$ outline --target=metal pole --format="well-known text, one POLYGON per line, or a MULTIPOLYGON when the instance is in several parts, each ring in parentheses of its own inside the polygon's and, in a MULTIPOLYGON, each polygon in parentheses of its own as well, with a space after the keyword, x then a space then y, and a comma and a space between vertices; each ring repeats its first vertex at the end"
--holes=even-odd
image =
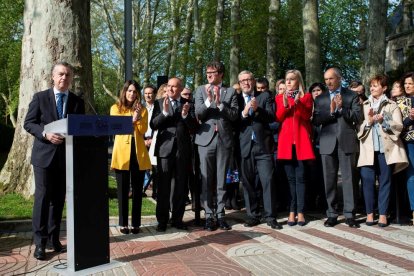
POLYGON ((125 58, 125 80, 131 80, 132 78, 132 0, 124 0, 124 24, 125 40, 124 44, 125 58))

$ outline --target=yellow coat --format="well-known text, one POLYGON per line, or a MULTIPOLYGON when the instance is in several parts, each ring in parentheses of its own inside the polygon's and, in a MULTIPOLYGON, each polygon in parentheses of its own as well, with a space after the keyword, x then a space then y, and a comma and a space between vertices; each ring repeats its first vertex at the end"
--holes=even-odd
MULTIPOLYGON (((146 147, 144 143, 144 135, 147 129, 148 125, 148 114, 147 109, 143 107, 141 110, 141 119, 135 122, 133 126, 135 142, 136 154, 140 170, 146 170, 151 169, 151 165, 148 152, 146 147)), ((129 170, 130 166, 131 142, 132 135, 130 134, 128 135, 115 135, 115 140, 113 148, 112 156, 111 169, 125 170, 129 170)), ((119 112, 117 104, 114 104, 110 110, 110 115, 115 116, 131 116, 133 115, 132 111, 128 110, 124 112, 119 112)))

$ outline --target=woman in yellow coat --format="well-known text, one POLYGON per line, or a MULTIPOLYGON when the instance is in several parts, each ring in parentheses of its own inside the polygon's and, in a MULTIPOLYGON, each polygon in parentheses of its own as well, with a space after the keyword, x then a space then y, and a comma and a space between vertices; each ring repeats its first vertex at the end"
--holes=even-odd
POLYGON ((151 165, 148 153, 144 143, 144 135, 148 126, 148 113, 145 107, 141 106, 141 98, 139 85, 134 81, 130 80, 125 82, 119 98, 118 102, 111 107, 110 114, 114 116, 132 116, 133 128, 133 133, 128 135, 116 135, 112 155, 111 169, 115 170, 117 185, 118 199, 120 232, 127 235, 130 231, 134 234, 139 233, 139 228, 141 224, 142 191, 143 187, 145 171, 151 168, 151 165), (132 189, 132 229, 128 228, 128 196, 131 185, 132 189))

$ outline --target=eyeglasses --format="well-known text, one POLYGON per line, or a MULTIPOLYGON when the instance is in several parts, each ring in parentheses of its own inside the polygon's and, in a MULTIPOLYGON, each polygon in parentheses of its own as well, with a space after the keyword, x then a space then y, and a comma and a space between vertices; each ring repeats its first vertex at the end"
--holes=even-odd
POLYGON ((207 71, 206 74, 209 75, 213 75, 218 74, 218 71, 207 71))
POLYGON ((253 80, 254 79, 251 78, 247 79, 239 80, 240 83, 247 83, 253 81, 253 80))
POLYGON ((192 94, 190 93, 183 93, 180 95, 185 96, 190 96, 192 94))

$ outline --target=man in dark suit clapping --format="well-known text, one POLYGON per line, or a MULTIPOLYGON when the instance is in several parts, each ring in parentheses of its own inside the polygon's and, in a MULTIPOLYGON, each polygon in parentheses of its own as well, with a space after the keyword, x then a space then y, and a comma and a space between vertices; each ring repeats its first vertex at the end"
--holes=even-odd
POLYGON ((346 219, 346 223, 349 227, 358 228, 359 224, 355 221, 353 213, 354 209, 354 200, 353 183, 354 171, 356 164, 355 155, 358 150, 358 143, 356 131, 356 127, 361 121, 363 116, 359 102, 358 96, 353 92, 345 88, 341 88, 341 82, 342 78, 340 70, 334 67, 327 70, 324 75, 325 83, 329 90, 329 93, 323 93, 315 99, 313 121, 316 126, 321 126, 320 135, 320 151, 322 162, 325 186, 325 190, 328 207, 327 214, 328 219, 323 223, 327 227, 334 227, 337 223, 338 212, 336 209, 337 200, 336 195, 337 191, 338 169, 341 169, 343 199, 343 213, 346 219))
POLYGON ((282 227, 276 220, 276 214, 275 207, 273 170, 274 172, 273 153, 274 145, 273 134, 269 126, 269 124, 275 121, 275 115, 272 106, 272 99, 268 91, 258 92, 254 90, 255 84, 255 80, 253 74, 248 71, 241 71, 238 76, 239 81, 242 91, 238 96, 238 104, 241 110, 240 119, 240 141, 241 163, 242 180, 243 184, 246 207, 249 218, 244 225, 250 227, 260 224, 262 216, 265 219, 268 225, 275 229, 282 229, 282 227), (257 193, 255 182, 257 173, 262 184, 264 213, 261 213, 259 204, 260 200, 257 193))
POLYGON ((44 132, 44 126, 54 121, 64 118, 68 114, 84 114, 85 110, 83 100, 68 90, 73 80, 73 71, 71 66, 65 62, 55 64, 52 70, 53 88, 35 93, 29 107, 24 123, 24 129, 35 137, 32 151, 31 162, 33 166, 35 184, 35 188, 33 212, 32 224, 34 237, 34 242, 36 246, 34 253, 35 258, 41 260, 45 259, 45 248, 48 241, 53 250, 60 253, 64 249, 59 240, 60 225, 61 221, 66 189, 65 156, 65 148, 64 137, 58 134, 44 132))
POLYGON ((166 231, 167 225, 169 217, 171 185, 173 177, 175 179, 172 203, 172 222, 171 226, 180 229, 187 229, 186 225, 182 221, 185 209, 185 203, 188 193, 188 172, 187 168, 191 166, 191 137, 190 133, 193 132, 197 125, 195 117, 193 105, 179 95, 183 89, 181 79, 175 77, 168 80, 166 96, 158 100, 154 104, 154 108, 150 124, 151 128, 158 131, 154 155, 157 156, 158 186, 156 213, 158 224, 157 231, 162 232, 166 231))

